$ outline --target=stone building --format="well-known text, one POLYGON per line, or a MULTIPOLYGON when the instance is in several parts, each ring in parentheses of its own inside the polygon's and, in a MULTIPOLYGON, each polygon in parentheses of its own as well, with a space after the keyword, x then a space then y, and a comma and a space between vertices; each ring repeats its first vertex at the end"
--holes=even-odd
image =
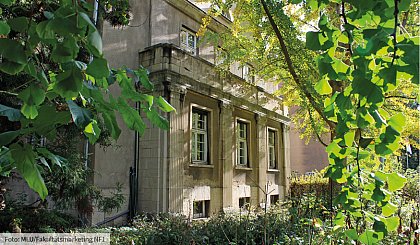
MULTIPOLYGON (((122 183, 128 200, 141 212, 171 212, 184 214, 190 218, 202 218, 223 210, 236 210, 248 203, 254 206, 263 206, 284 198, 288 184, 287 177, 290 173, 289 132, 289 119, 280 99, 270 93, 274 88, 271 84, 260 83, 249 74, 252 65, 232 65, 230 73, 221 75, 215 68, 216 52, 213 46, 200 43, 196 35, 205 12, 199 5, 187 0, 139 0, 131 2, 133 17, 129 26, 123 29, 115 29, 105 24, 103 34, 104 52, 112 67, 119 67, 123 65, 134 68, 142 65, 150 71, 150 79, 156 84, 155 95, 162 95, 176 108, 177 112, 165 115, 170 123, 170 131, 165 131, 150 125, 142 137, 138 138, 134 132, 124 129, 116 147, 90 149, 92 166, 95 170, 94 184, 106 191, 112 192, 116 182, 122 183)), ((230 23, 228 16, 220 16, 209 26, 210 30, 216 32, 229 27, 230 23)), ((91 223, 96 223, 108 216, 95 211, 91 223)))

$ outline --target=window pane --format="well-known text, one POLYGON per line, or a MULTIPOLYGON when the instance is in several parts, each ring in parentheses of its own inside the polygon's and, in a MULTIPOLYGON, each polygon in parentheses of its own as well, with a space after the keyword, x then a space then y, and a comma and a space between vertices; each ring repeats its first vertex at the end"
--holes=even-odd
POLYGON ((183 30, 182 30, 180 34, 181 41, 181 45, 183 45, 187 46, 187 32, 183 30))
POLYGON ((276 152, 276 131, 272 130, 268 130, 268 156, 269 168, 272 169, 276 169, 277 165, 276 152))
POLYGON ((237 121, 237 144, 236 142, 237 150, 237 164, 242 165, 248 165, 248 148, 247 150, 248 144, 248 124, 244 122, 240 121, 237 121))
POLYGON ((193 108, 192 115, 192 121, 191 148, 192 160, 198 162, 205 165, 208 161, 207 157, 208 151, 208 126, 207 124, 208 112, 200 110, 193 108))
POLYGON ((188 47, 192 49, 195 49, 195 38, 194 34, 190 33, 188 35, 188 47))

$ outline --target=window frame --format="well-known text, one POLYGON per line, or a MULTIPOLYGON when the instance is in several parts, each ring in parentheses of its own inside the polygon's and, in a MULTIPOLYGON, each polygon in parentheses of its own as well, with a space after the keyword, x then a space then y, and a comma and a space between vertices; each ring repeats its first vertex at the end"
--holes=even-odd
POLYGON ((193 204, 192 215, 193 219, 196 219, 209 218, 210 204, 210 200, 195 200, 194 202, 193 200, 193 204), (201 211, 196 213, 196 204, 201 204, 201 211))
POLYGON ((198 55, 198 38, 195 33, 195 32, 188 28, 184 26, 182 26, 179 33, 179 38, 180 46, 182 49, 195 56, 198 55), (193 47, 190 47, 189 44, 189 37, 192 36, 193 38, 194 43, 193 47), (182 37, 184 31, 186 34, 185 41, 187 42, 183 42, 183 38, 182 37))
POLYGON ((279 130, 275 128, 269 127, 267 127, 267 164, 268 170, 278 170, 279 168, 279 130), (274 152, 273 151, 274 161, 274 167, 272 166, 270 156, 270 148, 272 148, 274 152), (270 145, 270 132, 274 133, 274 140, 273 144, 275 145, 270 145))
POLYGON ((241 210, 249 210, 250 206, 251 206, 250 197, 239 197, 238 200, 238 205, 241 210), (241 206, 241 202, 243 202, 242 204, 241 206))
POLYGON ((274 195, 270 195, 270 206, 276 205, 280 200, 280 195, 278 194, 272 194, 274 195), (273 202, 274 200, 275 198, 275 202, 273 202))
POLYGON ((253 69, 251 65, 247 64, 245 64, 242 66, 241 73, 241 78, 248 82, 252 84, 254 83, 254 77, 255 76, 251 75, 252 68, 253 69), (245 72, 246 71, 248 72, 245 72))
POLYGON ((236 166, 247 168, 250 168, 251 150, 250 140, 251 130, 251 121, 241 118, 236 118, 235 123, 235 138, 236 142, 235 147, 235 152, 236 158, 235 160, 236 166), (241 142, 245 142, 245 151, 246 153, 244 157, 245 157, 245 163, 243 164, 240 163, 240 158, 242 158, 238 155, 240 154, 240 150, 239 145, 241 142), (240 124, 246 125, 246 131, 245 129, 246 135, 245 133, 246 138, 244 138, 240 139, 240 131, 239 133, 240 128, 240 124))
POLYGON ((212 111, 210 109, 195 104, 191 104, 190 109, 190 157, 192 165, 211 165, 211 127, 211 115, 212 111), (204 147, 203 159, 198 160, 194 157, 194 153, 193 148, 196 143, 194 144, 195 134, 204 134, 204 147), (194 128, 194 120, 193 113, 201 113, 206 116, 205 125, 205 129, 194 128))

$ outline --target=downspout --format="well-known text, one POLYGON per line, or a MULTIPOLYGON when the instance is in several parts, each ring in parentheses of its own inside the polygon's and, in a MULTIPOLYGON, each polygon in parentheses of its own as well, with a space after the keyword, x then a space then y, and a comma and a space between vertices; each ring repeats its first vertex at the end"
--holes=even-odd
MULTIPOLYGON (((139 155, 139 134, 136 130, 134 136, 134 154, 133 165, 130 169, 129 176, 129 185, 130 183, 129 190, 129 219, 133 219, 136 215, 137 214, 138 192, 138 187, 139 179, 138 181, 139 155)), ((139 102, 136 102, 135 107, 135 108, 138 113, 139 109, 139 102)))
MULTIPOLYGON (((89 162, 89 142, 87 138, 85 138, 84 155, 85 160, 84 164, 85 170, 87 170, 89 162)), ((96 27, 97 22, 98 14, 99 3, 97 2, 100 0, 94 0, 94 4, 93 17, 92 15, 93 21, 93 23, 96 27)), ((82 222, 86 222, 87 224, 88 218, 86 217, 82 217, 82 222)), ((93 55, 90 55, 89 59, 89 63, 92 62, 93 58, 93 55)), ((92 182, 94 182, 93 180, 92 178, 92 182)))

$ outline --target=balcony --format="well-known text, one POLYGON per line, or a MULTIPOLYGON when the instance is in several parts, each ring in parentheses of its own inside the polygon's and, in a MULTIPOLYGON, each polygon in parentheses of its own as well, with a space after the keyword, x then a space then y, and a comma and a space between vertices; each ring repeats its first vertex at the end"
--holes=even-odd
POLYGON ((207 95, 213 98, 227 100, 231 101, 233 105, 252 111, 256 110, 266 114, 273 113, 280 115, 281 120, 290 121, 284 114, 283 105, 281 99, 267 92, 262 88, 249 83, 243 79, 231 73, 222 75, 213 64, 198 56, 194 56, 178 47, 172 44, 158 44, 145 49, 139 53, 139 61, 141 65, 148 69, 152 80, 159 82, 168 82, 175 83, 195 92, 207 95))

